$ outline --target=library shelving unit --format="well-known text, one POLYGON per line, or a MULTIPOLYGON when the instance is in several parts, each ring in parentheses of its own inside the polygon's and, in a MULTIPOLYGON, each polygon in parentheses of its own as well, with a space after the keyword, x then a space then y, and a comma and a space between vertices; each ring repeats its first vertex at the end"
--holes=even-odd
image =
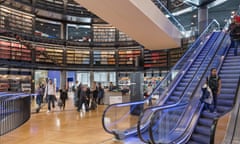
POLYGON ((141 55, 141 50, 137 49, 127 49, 123 48, 125 49, 119 49, 118 53, 119 57, 119 66, 135 65, 135 62, 138 56, 139 58, 141 55))
POLYGON ((1 77, 0 80, 0 92, 7 91, 8 91, 9 87, 10 87, 9 84, 8 79, 7 79, 3 77, 1 77))
POLYGON ((1 53, 0 58, 2 59, 6 59, 10 60, 11 58, 11 42, 2 40, 1 38, 0 41, 0 49, 1 53))
POLYGON ((66 50, 66 63, 69 64, 73 64, 88 65, 90 64, 90 53, 89 48, 82 49, 76 48, 70 48, 66 50))
POLYGON ((170 52, 169 55, 170 56, 169 61, 169 66, 171 66, 171 67, 175 65, 177 62, 182 56, 186 50, 188 48, 175 48, 177 49, 172 49, 168 52, 170 52))
POLYGON ((9 31, 13 31, 28 34, 32 34, 33 24, 34 15, 33 15, 16 10, 0 5, 0 28, 5 29, 9 31))
POLYGON ((21 61, 31 61, 31 50, 30 50, 25 46, 19 43, 10 41, 7 41, 0 39, 0 47, 1 53, 0 58, 5 59, 21 61))
POLYGON ((119 32, 119 41, 132 41, 133 39, 126 34, 120 31, 119 32))
POLYGON ((116 28, 113 27, 108 25, 98 24, 94 24, 92 28, 93 28, 93 41, 96 42, 115 42, 116 40, 116 28))
POLYGON ((167 52, 162 50, 157 51, 153 51, 145 50, 144 53, 144 67, 146 68, 161 67, 167 67, 167 52))
POLYGON ((63 62, 63 51, 62 47, 53 46, 37 45, 35 49, 36 49, 36 62, 43 63, 49 63, 62 64, 63 62))
POLYGON ((36 1, 36 7, 39 8, 50 11, 62 13, 64 12, 63 3, 62 1, 55 1, 43 0, 39 0, 41 1, 36 1))
POLYGON ((115 51, 113 48, 112 50, 110 49, 108 50, 94 50, 93 53, 93 64, 96 65, 115 65, 116 63, 115 55, 115 51))

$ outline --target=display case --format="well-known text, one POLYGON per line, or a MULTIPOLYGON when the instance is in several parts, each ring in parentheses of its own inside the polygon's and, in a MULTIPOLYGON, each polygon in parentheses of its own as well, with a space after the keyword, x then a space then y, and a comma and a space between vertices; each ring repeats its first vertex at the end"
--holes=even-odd
POLYGON ((84 64, 86 65, 90 64, 90 53, 89 48, 84 48, 86 49, 67 49, 66 52, 66 63, 69 64, 82 64, 80 65, 84 64))
POLYGON ((116 63, 115 55, 115 51, 114 49, 110 50, 112 49, 108 50, 94 50, 93 53, 93 64, 96 65, 115 65, 116 63))

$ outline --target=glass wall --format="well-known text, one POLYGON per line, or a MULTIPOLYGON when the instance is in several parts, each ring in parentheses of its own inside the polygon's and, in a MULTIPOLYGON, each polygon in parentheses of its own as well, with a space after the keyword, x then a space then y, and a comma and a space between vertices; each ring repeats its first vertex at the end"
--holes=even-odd
POLYGON ((80 84, 81 83, 84 85, 88 85, 90 88, 90 72, 77 72, 77 78, 76 76, 77 82, 78 80, 80 84))
POLYGON ((116 86, 116 72, 95 72, 93 73, 94 77, 94 81, 98 82, 96 83, 101 83, 103 87, 104 86, 106 88, 108 87, 110 82, 112 82, 114 86, 115 84, 116 86))

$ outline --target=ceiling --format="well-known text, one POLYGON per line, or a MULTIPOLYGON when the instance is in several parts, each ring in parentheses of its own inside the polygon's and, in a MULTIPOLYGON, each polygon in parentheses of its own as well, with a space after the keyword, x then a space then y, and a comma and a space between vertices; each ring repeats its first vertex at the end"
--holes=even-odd
POLYGON ((181 46, 181 39, 182 37, 180 32, 166 17, 151 1, 141 0, 123 0, 119 1, 113 0, 90 0, 92 1, 86 0, 76 0, 76 2, 79 2, 82 6, 86 8, 98 16, 118 29, 122 31, 142 45, 147 49, 156 50, 163 49, 176 48, 181 46))

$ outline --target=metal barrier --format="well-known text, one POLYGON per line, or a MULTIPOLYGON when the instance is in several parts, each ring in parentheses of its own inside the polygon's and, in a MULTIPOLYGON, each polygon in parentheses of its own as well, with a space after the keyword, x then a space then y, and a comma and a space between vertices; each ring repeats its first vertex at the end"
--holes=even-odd
POLYGON ((15 129, 20 126, 28 120, 29 120, 31 113, 31 96, 30 94, 20 93, 12 93, 0 92, 0 136, 1 136, 15 129))

